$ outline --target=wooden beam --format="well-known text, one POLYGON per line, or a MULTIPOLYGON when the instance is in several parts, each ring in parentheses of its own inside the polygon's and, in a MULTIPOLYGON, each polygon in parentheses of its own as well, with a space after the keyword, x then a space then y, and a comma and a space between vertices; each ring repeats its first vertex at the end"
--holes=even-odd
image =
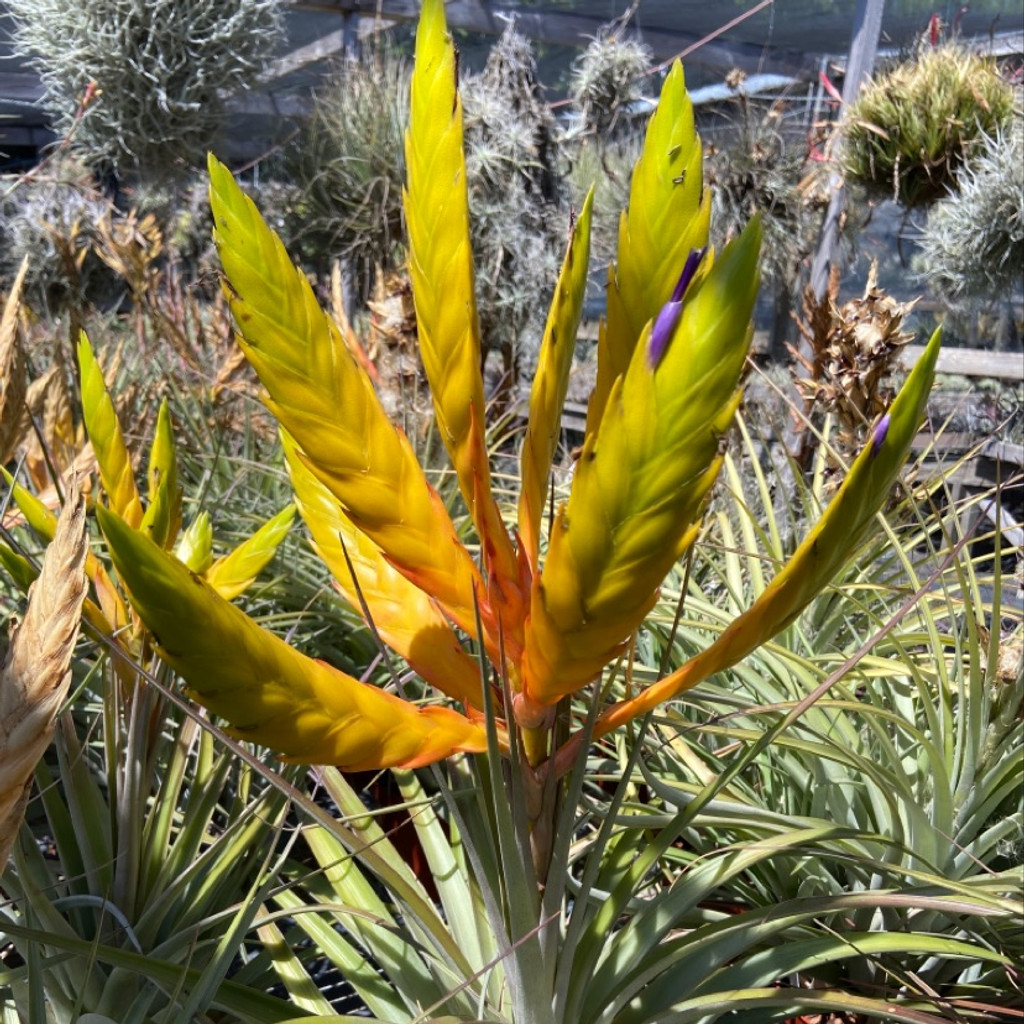
MULTIPOLYGON (((607 18, 585 12, 556 10, 543 12, 510 7, 490 0, 450 0, 445 7, 449 27, 498 36, 513 17, 518 31, 529 38, 584 47, 607 22, 607 18)), ((797 77, 811 73, 815 66, 805 55, 747 43, 731 43, 717 39, 702 45, 687 57, 688 63, 708 65, 723 70, 738 68, 745 71, 775 73, 797 77)), ((292 5, 296 8, 385 19, 393 22, 414 20, 418 17, 420 4, 416 0, 300 0, 292 5)), ((656 60, 663 61, 700 42, 700 34, 646 24, 637 35, 652 51, 656 60)))
MULTIPOLYGON (((1018 352, 996 352, 980 349, 952 348, 943 347, 940 351, 936 366, 936 372, 979 378, 988 378, 1019 382, 1024 381, 1024 355, 1018 352)), ((908 368, 914 365, 924 351, 924 346, 909 345, 902 349, 902 360, 908 368)))

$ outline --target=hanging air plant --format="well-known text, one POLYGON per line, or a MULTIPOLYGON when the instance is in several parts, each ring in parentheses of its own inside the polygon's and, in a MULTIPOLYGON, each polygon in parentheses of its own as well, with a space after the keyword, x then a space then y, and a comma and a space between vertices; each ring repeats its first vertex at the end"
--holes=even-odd
POLYGON ((1007 293, 1020 286, 1024 255, 1024 192, 1021 169, 1024 165, 1024 122, 1018 117, 1011 130, 999 136, 984 139, 982 154, 960 171, 957 190, 934 204, 921 240, 923 271, 939 291, 953 298, 994 297, 1007 293))
POLYGON ((847 110, 844 120, 843 162, 846 178, 909 208, 928 205, 956 187, 956 176, 960 167, 981 149, 987 136, 996 136, 1008 126, 1014 111, 1014 90, 1001 76, 995 61, 970 51, 957 43, 949 43, 922 51, 915 59, 897 66, 876 78, 847 110))

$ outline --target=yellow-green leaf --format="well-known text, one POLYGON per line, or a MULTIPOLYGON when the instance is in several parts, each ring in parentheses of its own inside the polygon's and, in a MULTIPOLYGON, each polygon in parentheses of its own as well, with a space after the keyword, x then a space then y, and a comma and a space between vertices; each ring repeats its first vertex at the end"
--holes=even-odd
POLYGON ((230 552, 213 562, 204 574, 206 582, 224 599, 230 600, 244 592, 255 580, 258 575, 274 556, 289 530, 296 511, 294 505, 289 505, 261 526, 253 535, 230 552))
POLYGON ((135 528, 142 522, 143 512, 129 453, 125 444, 120 423, 88 338, 83 330, 78 345, 78 358, 81 381, 81 396, 85 425, 96 456, 102 483, 107 495, 110 507, 135 528))
POLYGON ((573 228, 548 315, 531 392, 528 423, 521 456, 521 485, 518 514, 518 520, 521 543, 532 568, 536 571, 539 548, 540 527, 548 488, 548 479, 560 432, 561 418, 584 299, 589 261, 591 215, 594 192, 591 188, 573 228))
POLYGON ((181 535, 175 549, 175 556, 192 571, 200 575, 205 574, 213 562, 212 549, 212 527, 209 516, 205 510, 201 510, 181 535))
POLYGON ((23 593, 27 593, 28 589, 38 576, 38 570, 27 558, 16 552, 5 543, 0 542, 0 565, 15 584, 23 593))
POLYGON ((182 494, 178 482, 176 454, 168 405, 165 398, 160 407, 150 452, 147 477, 148 485, 148 506, 142 519, 141 528, 161 547, 167 549, 174 543, 181 525, 181 504, 182 494))
MULTIPOLYGON (((85 562, 86 575, 93 584, 99 603, 99 608, 90 600, 86 598, 85 609, 86 618, 104 635, 111 637, 127 622, 126 609, 105 568, 92 552, 87 551, 85 562)), ((49 543, 54 538, 59 517, 45 506, 38 498, 18 483, 5 468, 0 467, 0 473, 10 490, 11 497, 29 526, 39 538, 49 543)), ((25 570, 4 558, 5 564, 11 574, 17 578, 24 576, 25 570)), ((29 569, 35 574, 34 569, 29 564, 29 569)))
POLYGON ((436 706, 420 708, 300 653, 249 619, 242 611, 221 597, 202 579, 109 511, 98 507, 97 514, 116 568, 128 586, 133 606, 151 632, 162 658, 185 679, 191 696, 231 723, 231 735, 270 747, 291 763, 333 764, 355 771, 399 766, 414 767, 435 762, 458 750, 481 751, 487 748, 485 730, 450 709, 436 706))

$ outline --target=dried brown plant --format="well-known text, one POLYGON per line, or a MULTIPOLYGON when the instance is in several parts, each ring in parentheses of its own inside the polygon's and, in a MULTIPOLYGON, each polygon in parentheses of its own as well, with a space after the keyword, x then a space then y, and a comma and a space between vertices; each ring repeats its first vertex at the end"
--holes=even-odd
POLYGON ((903 322, 914 303, 900 304, 877 285, 877 265, 872 265, 863 295, 838 306, 839 277, 833 273, 826 293, 819 301, 808 288, 804 296, 804 318, 798 326, 812 353, 810 360, 792 350, 807 377, 797 379, 796 384, 805 400, 807 414, 817 409, 833 413, 839 425, 838 446, 842 451, 853 451, 858 447, 866 426, 886 409, 887 401, 885 381, 893 371, 901 349, 913 336, 903 330, 903 322))
POLYGON ((26 615, 14 634, 0 674, 0 869, 6 864, 27 804, 34 768, 52 739, 58 713, 67 694, 71 676, 70 664, 78 633, 87 584, 84 568, 87 550, 85 502, 73 477, 52 543, 47 547, 39 576, 30 590, 26 615))
POLYGON ((27 375, 24 349, 20 335, 21 296, 28 267, 27 256, 23 261, 5 305, 0 322, 0 464, 7 463, 22 432, 27 384, 27 375))

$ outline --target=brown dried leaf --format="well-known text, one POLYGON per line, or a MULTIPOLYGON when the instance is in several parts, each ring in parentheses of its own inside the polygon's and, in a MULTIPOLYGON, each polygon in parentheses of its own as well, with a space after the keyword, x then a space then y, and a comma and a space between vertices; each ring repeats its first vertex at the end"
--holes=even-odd
POLYGON ((20 437, 25 416, 25 402, 27 386, 25 357, 20 335, 21 294, 28 267, 27 255, 22 263, 6 302, 0 323, 0 466, 9 461, 17 441, 20 437))
POLYGON ((13 636, 8 654, 0 673, 0 870, 6 863, 26 806, 34 768, 49 744, 54 731, 56 715, 66 696, 71 676, 70 663, 78 633, 87 584, 84 566, 87 552, 85 525, 85 502, 73 478, 53 541, 46 550, 40 575, 31 588, 25 617, 13 636))

